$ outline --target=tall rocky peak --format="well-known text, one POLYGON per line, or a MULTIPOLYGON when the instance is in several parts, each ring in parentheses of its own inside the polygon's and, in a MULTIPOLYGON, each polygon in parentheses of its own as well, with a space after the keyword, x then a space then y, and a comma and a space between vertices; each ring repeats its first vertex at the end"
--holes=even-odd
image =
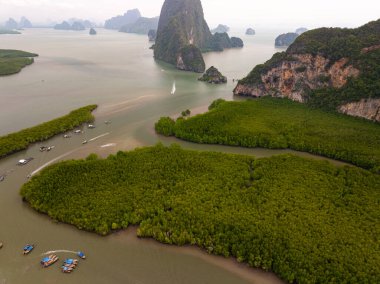
POLYGON ((379 79, 380 69, 380 19, 355 29, 324 28, 308 31, 299 36, 291 46, 284 52, 275 54, 271 59, 264 64, 258 65, 244 79, 240 80, 234 91, 235 95, 259 97, 265 96, 282 97, 287 98, 314 106, 336 111, 373 120, 380 122, 380 83, 379 79))
POLYGON ((158 28, 156 42, 154 49, 154 55, 156 59, 164 61, 174 65, 179 69, 183 70, 199 72, 204 72, 205 68, 205 64, 201 52, 204 51, 212 51, 216 50, 220 51, 225 48, 229 48, 237 46, 241 47, 243 42, 237 42, 236 39, 230 39, 226 33, 225 35, 229 39, 221 41, 219 36, 214 37, 211 33, 208 25, 204 18, 203 8, 200 0, 165 0, 161 12, 158 28), (186 66, 186 62, 193 58, 192 66, 186 66), (223 44, 225 41, 226 45, 223 44))

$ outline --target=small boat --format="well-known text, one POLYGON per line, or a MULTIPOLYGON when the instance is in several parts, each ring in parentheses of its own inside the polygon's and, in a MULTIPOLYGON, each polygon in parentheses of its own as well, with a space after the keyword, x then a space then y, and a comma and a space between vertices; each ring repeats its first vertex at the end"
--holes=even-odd
POLYGON ((34 159, 35 158, 29 157, 31 158, 23 159, 19 160, 17 164, 18 165, 23 166, 21 165, 25 165, 34 159))
POLYGON ((0 175, 0 182, 1 182, 5 180, 5 175, 0 175))
POLYGON ((174 95, 176 91, 176 84, 177 83, 173 82, 172 91, 171 90, 171 95, 174 95))
POLYGON ((47 149, 48 152, 55 148, 55 146, 49 146, 47 149))
POLYGON ((41 262, 40 262, 43 267, 46 268, 52 265, 56 262, 57 262, 59 258, 55 255, 53 255, 55 254, 51 255, 42 259, 41 262))
POLYGON ((40 152, 43 152, 47 150, 48 148, 46 146, 42 146, 39 148, 40 152))
POLYGON ((3 244, 4 243, 0 242, 0 249, 3 248, 3 244))
POLYGON ((104 123, 107 125, 111 124, 111 121, 109 120, 105 121, 104 123))
POLYGON ((97 127, 94 126, 96 125, 90 124, 88 126, 89 129, 93 129, 97 127))
POLYGON ((64 262, 65 266, 66 264, 69 265, 77 265, 78 264, 78 260, 76 259, 68 259, 64 260, 64 262))
POLYGON ((84 253, 80 251, 78 252, 77 253, 77 254, 80 258, 85 259, 86 257, 84 253))
POLYGON ((65 273, 71 273, 73 270, 74 269, 69 267, 63 266, 62 267, 62 272, 65 273))
POLYGON ((66 134, 62 137, 64 138, 68 139, 66 138, 71 138, 71 136, 67 134, 66 134))
POLYGON ((74 133, 75 134, 81 134, 82 132, 82 130, 78 129, 79 130, 75 130, 74 133))
POLYGON ((85 140, 81 143, 83 144, 87 144, 88 142, 89 141, 85 140))
POLYGON ((34 245, 27 244, 23 249, 23 254, 26 255, 30 253, 34 248, 34 245))

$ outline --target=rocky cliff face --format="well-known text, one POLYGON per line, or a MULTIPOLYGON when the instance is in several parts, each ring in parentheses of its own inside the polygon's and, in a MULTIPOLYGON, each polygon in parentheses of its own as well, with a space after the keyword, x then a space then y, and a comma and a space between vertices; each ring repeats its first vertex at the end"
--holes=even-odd
POLYGON ((355 29, 323 28, 306 32, 299 36, 291 46, 285 52, 277 53, 269 60, 263 64, 257 65, 244 79, 240 80, 234 91, 235 95, 251 96, 256 97, 269 96, 286 98, 313 106, 341 112, 350 115, 380 121, 379 117, 380 85, 379 77, 380 67, 380 19, 355 29))
POLYGON ((380 122, 380 99, 363 99, 358 102, 356 102, 348 103, 339 107, 338 110, 339 112, 352 116, 359 117, 374 121, 380 122))
POLYGON ((197 80, 205 82, 212 84, 220 84, 227 83, 227 77, 223 76, 218 70, 218 69, 213 66, 212 66, 203 74, 204 75, 197 80))
POLYGON ((307 91, 328 87, 340 88, 345 85, 350 77, 357 77, 359 74, 359 70, 348 64, 348 59, 344 58, 330 65, 330 60, 320 55, 314 56, 310 54, 298 54, 292 56, 291 60, 282 61, 276 65, 267 72, 261 75, 261 83, 257 84, 238 84, 234 91, 234 95, 241 95, 257 97, 261 97, 266 95, 270 95, 275 97, 288 98, 300 102, 305 102, 307 91))
POLYGON ((202 5, 200 0, 165 0, 161 13, 158 27, 156 40, 154 48, 154 57, 159 60, 175 65, 178 69, 199 72, 204 72, 205 69, 201 70, 198 68, 205 65, 201 52, 204 51, 222 51, 226 48, 239 47, 243 47, 243 42, 238 38, 229 38, 227 33, 221 34, 217 33, 213 36, 204 18, 202 5), (192 65, 197 67, 193 70, 191 66, 185 66, 186 62, 185 57, 189 59, 194 57, 197 62, 192 62, 192 65), (199 52, 194 50, 199 48, 199 52))
MULTIPOLYGON (((203 9, 200 0, 166 0, 163 5, 160 17, 154 51, 155 58, 175 65, 182 70, 186 70, 191 68, 184 68, 183 64, 185 63, 180 51, 187 46, 192 46, 192 52, 194 53, 194 47, 201 49, 206 48, 212 35, 204 18, 203 9)), ((202 64, 204 65, 203 57, 202 59, 202 64)), ((199 71, 203 72, 204 70, 199 71)))

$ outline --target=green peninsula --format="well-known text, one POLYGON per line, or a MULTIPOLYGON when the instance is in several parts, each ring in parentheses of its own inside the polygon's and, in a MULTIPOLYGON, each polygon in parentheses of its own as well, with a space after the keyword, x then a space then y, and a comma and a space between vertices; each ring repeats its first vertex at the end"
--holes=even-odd
POLYGON ((23 68, 34 63, 34 61, 33 57, 37 57, 39 55, 37 54, 32 53, 16 50, 10 50, 0 49, 0 76, 10 75, 15 74, 20 72, 22 68, 23 68))
POLYGON ((186 119, 178 119, 176 122, 170 118, 161 118, 156 125, 156 131, 167 136, 173 135, 181 139, 199 143, 218 144, 247 147, 260 147, 276 149, 284 149, 288 148, 324 156, 334 159, 345 161, 364 168, 380 172, 380 124, 332 112, 328 112, 318 109, 313 109, 303 104, 284 99, 266 97, 260 99, 238 102, 227 102, 219 100, 212 104, 212 108, 209 112, 186 119))
POLYGON ((21 195, 32 207, 56 220, 75 225, 79 228, 103 234, 127 227, 131 224, 139 225, 138 233, 139 237, 152 237, 163 243, 181 245, 189 244, 196 245, 213 254, 236 257, 238 261, 274 272, 289 283, 376 283, 380 277, 380 255, 378 251, 379 221, 378 206, 380 198, 380 176, 355 167, 335 167, 327 162, 305 159, 291 155, 283 155, 258 160, 252 157, 209 152, 186 151, 175 145, 168 148, 159 145, 130 152, 120 152, 105 159, 100 159, 95 155, 90 155, 86 160, 66 161, 50 166, 21 188, 21 195))
POLYGON ((24 129, 18 132, 9 134, 5 136, 0 136, 0 158, 25 149, 31 144, 37 142, 46 140, 56 135, 72 129, 86 122, 91 122, 94 118, 91 112, 96 109, 98 105, 91 105, 75 110, 66 115, 30 128, 24 129))

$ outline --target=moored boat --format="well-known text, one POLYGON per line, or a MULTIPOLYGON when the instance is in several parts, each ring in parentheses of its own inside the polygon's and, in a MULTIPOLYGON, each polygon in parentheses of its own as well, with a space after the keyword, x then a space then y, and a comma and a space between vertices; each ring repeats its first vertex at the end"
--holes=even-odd
POLYGON ((64 262, 65 266, 66 264, 69 265, 77 265, 78 264, 78 260, 76 259, 68 259, 64 260, 64 262))
POLYGON ((4 243, 0 242, 0 249, 3 248, 3 244, 4 243))
POLYGON ((62 268, 62 272, 65 273, 71 273, 73 270, 73 268, 68 267, 64 266, 60 267, 62 268))
POLYGON ((85 254, 81 251, 80 250, 77 254, 80 258, 85 259, 86 258, 85 254))
POLYGON ((34 248, 34 245, 26 244, 28 245, 24 246, 23 250, 23 254, 26 255, 30 253, 34 248))
POLYGON ((52 265, 56 262, 57 262, 59 258, 57 257, 59 256, 57 256, 53 254, 54 255, 51 255, 42 259, 41 262, 40 262, 43 267, 46 268, 52 265))

